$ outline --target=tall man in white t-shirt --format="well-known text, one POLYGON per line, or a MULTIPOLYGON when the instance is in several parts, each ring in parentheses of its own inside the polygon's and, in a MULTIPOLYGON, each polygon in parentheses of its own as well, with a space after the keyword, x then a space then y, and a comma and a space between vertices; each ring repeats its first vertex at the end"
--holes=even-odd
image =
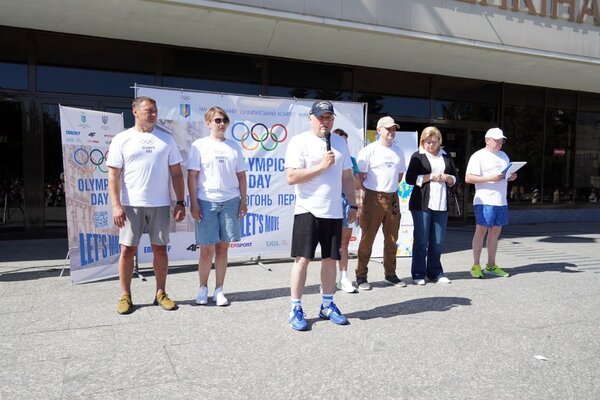
POLYGON ((307 271, 310 260, 314 258, 317 244, 321 245, 321 260, 322 304, 320 308, 319 316, 340 325, 347 324, 347 320, 334 303, 333 298, 336 287, 336 261, 340 259, 341 251, 343 209, 341 199, 342 189, 347 198, 351 209, 348 216, 348 222, 352 223, 356 218, 356 206, 351 157, 345 140, 339 136, 330 133, 335 119, 333 105, 328 101, 316 101, 312 106, 309 117, 310 130, 294 136, 288 144, 285 159, 286 176, 289 184, 295 186, 296 202, 295 206, 291 256, 295 258, 291 276, 291 296, 292 308, 287 319, 292 329, 302 331, 309 328, 302 309, 301 300, 306 281, 307 271))
POLYGON ((178 307, 168 296, 165 291, 168 266, 167 245, 169 241, 170 207, 171 202, 169 184, 170 176, 177 201, 172 215, 178 223, 185 218, 184 182, 181 166, 182 158, 174 140, 168 133, 155 129, 157 118, 157 108, 155 100, 143 96, 132 100, 132 111, 135 118, 135 126, 116 135, 110 144, 107 162, 109 169, 109 191, 112 207, 113 223, 120 228, 119 240, 121 252, 118 265, 121 296, 117 308, 118 314, 128 314, 134 310, 131 295, 131 284, 133 269, 133 258, 145 227, 147 227, 153 252, 153 264, 156 281, 156 291, 154 303, 167 310, 173 310, 178 307))
POLYGON ((386 283, 402 287, 407 285, 399 279, 396 273, 396 263, 397 243, 400 220, 398 189, 398 184, 401 180, 406 168, 403 152, 394 143, 396 131, 400 127, 390 116, 380 118, 377 124, 378 139, 361 150, 358 155, 359 178, 365 191, 360 221, 361 231, 361 238, 358 250, 358 259, 356 271, 356 280, 359 290, 372 290, 367 278, 369 261, 371 256, 373 243, 380 226, 382 226, 384 238, 383 260, 386 283))
POLYGON ((492 128, 485 133, 485 147, 474 153, 470 158, 467 166, 465 179, 466 183, 475 184, 475 195, 473 200, 476 223, 476 228, 472 242, 474 263, 471 269, 471 275, 475 278, 483 278, 484 273, 497 276, 506 277, 510 275, 496 265, 496 254, 499 237, 503 226, 508 224, 507 181, 514 181, 518 176, 514 174, 507 178, 503 172, 509 163, 509 159, 505 152, 501 151, 502 146, 506 138, 500 128, 492 128), (480 263, 480 258, 486 233, 487 235, 487 251, 488 255, 486 267, 482 270, 480 263))

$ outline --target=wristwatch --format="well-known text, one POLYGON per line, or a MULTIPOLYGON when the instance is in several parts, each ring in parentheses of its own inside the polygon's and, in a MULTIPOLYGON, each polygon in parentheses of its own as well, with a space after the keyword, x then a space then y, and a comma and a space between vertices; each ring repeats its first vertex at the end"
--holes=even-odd
POLYGON ((181 206, 186 207, 186 202, 183 200, 179 200, 181 201, 177 201, 176 204, 176 205, 180 205, 181 206))
POLYGON ((350 208, 351 209, 358 211, 358 206, 354 205, 351 205, 350 208))

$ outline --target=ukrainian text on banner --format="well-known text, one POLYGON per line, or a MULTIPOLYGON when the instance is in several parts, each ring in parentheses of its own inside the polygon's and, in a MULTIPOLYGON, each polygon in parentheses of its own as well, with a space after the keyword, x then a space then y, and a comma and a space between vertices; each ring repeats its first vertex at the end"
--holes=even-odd
MULTIPOLYGON (((236 140, 241 146, 248 166, 247 177, 248 188, 247 195, 248 213, 241 222, 241 241, 230 245, 230 256, 249 258, 266 255, 276 255, 289 256, 290 252, 295 197, 293 186, 288 185, 285 173, 284 159, 287 145, 292 137, 309 129, 308 112, 314 100, 243 96, 142 86, 136 86, 136 96, 148 96, 156 100, 159 114, 157 128, 172 134, 184 159, 184 176, 188 176, 185 166, 191 145, 196 139, 207 136, 210 132, 204 121, 204 114, 211 106, 219 106, 227 112, 231 121, 226 132, 226 137, 236 140)), ((349 135, 349 146, 353 155, 362 147, 364 135, 363 103, 333 102, 336 114, 335 127, 344 129, 349 135)), ((194 233, 194 222, 188 210, 185 220, 179 223, 172 221, 169 249, 169 260, 192 260, 198 257, 194 233)), ((151 248, 147 235, 143 235, 137 254, 141 262, 151 261, 151 248)))
MULTIPOLYGON (((401 182, 398 186, 398 193, 400 204, 401 219, 397 243, 397 256, 412 256, 413 234, 414 227, 411 213, 408 208, 408 203, 412 192, 413 186, 407 184, 404 175, 401 182)), ((403 152, 407 168, 412 155, 418 148, 417 132, 396 132, 395 145, 400 148, 403 152)), ((372 257, 383 257, 384 236, 381 227, 377 234, 372 247, 372 257)), ((360 228, 354 228, 353 234, 357 239, 351 243, 350 250, 358 249, 358 245, 360 240, 360 228)), ((372 136, 372 140, 377 139, 372 136)))
POLYGON ((60 112, 62 147, 70 264, 70 275, 73 283, 94 281, 118 275, 118 260, 119 254, 118 229, 112 222, 112 215, 108 192, 108 168, 105 163, 109 145, 113 137, 123 129, 123 116, 119 114, 100 112, 60 106, 60 112))

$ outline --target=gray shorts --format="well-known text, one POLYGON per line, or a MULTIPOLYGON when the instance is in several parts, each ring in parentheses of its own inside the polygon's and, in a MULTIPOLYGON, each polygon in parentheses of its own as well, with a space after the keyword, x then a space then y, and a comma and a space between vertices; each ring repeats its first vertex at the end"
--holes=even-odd
POLYGON ((119 243, 126 246, 138 246, 141 237, 144 232, 149 232, 150 243, 156 245, 167 245, 169 242, 170 206, 154 207, 144 207, 122 206, 125 210, 127 218, 124 227, 121 228, 119 234, 119 243))

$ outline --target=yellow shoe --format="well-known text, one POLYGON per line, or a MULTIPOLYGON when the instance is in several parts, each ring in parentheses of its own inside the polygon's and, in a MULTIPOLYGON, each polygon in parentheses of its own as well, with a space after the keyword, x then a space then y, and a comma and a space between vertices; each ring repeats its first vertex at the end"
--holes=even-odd
POLYGON ((120 299, 117 305, 117 313, 122 315, 131 313, 133 310, 133 305, 132 301, 131 296, 130 294, 123 294, 120 299))
POLYGON ((154 300, 153 304, 155 305, 159 305, 165 310, 174 310, 178 307, 177 306, 174 301, 171 300, 165 292, 160 292, 162 293, 158 294, 154 300))
POLYGON ((500 277, 508 277, 509 273, 503 270, 499 267, 496 265, 489 266, 488 264, 483 272, 486 274, 492 275, 500 277))
POLYGON ((472 277, 481 279, 484 277, 482 272, 480 264, 477 264, 473 265, 470 272, 472 277))

